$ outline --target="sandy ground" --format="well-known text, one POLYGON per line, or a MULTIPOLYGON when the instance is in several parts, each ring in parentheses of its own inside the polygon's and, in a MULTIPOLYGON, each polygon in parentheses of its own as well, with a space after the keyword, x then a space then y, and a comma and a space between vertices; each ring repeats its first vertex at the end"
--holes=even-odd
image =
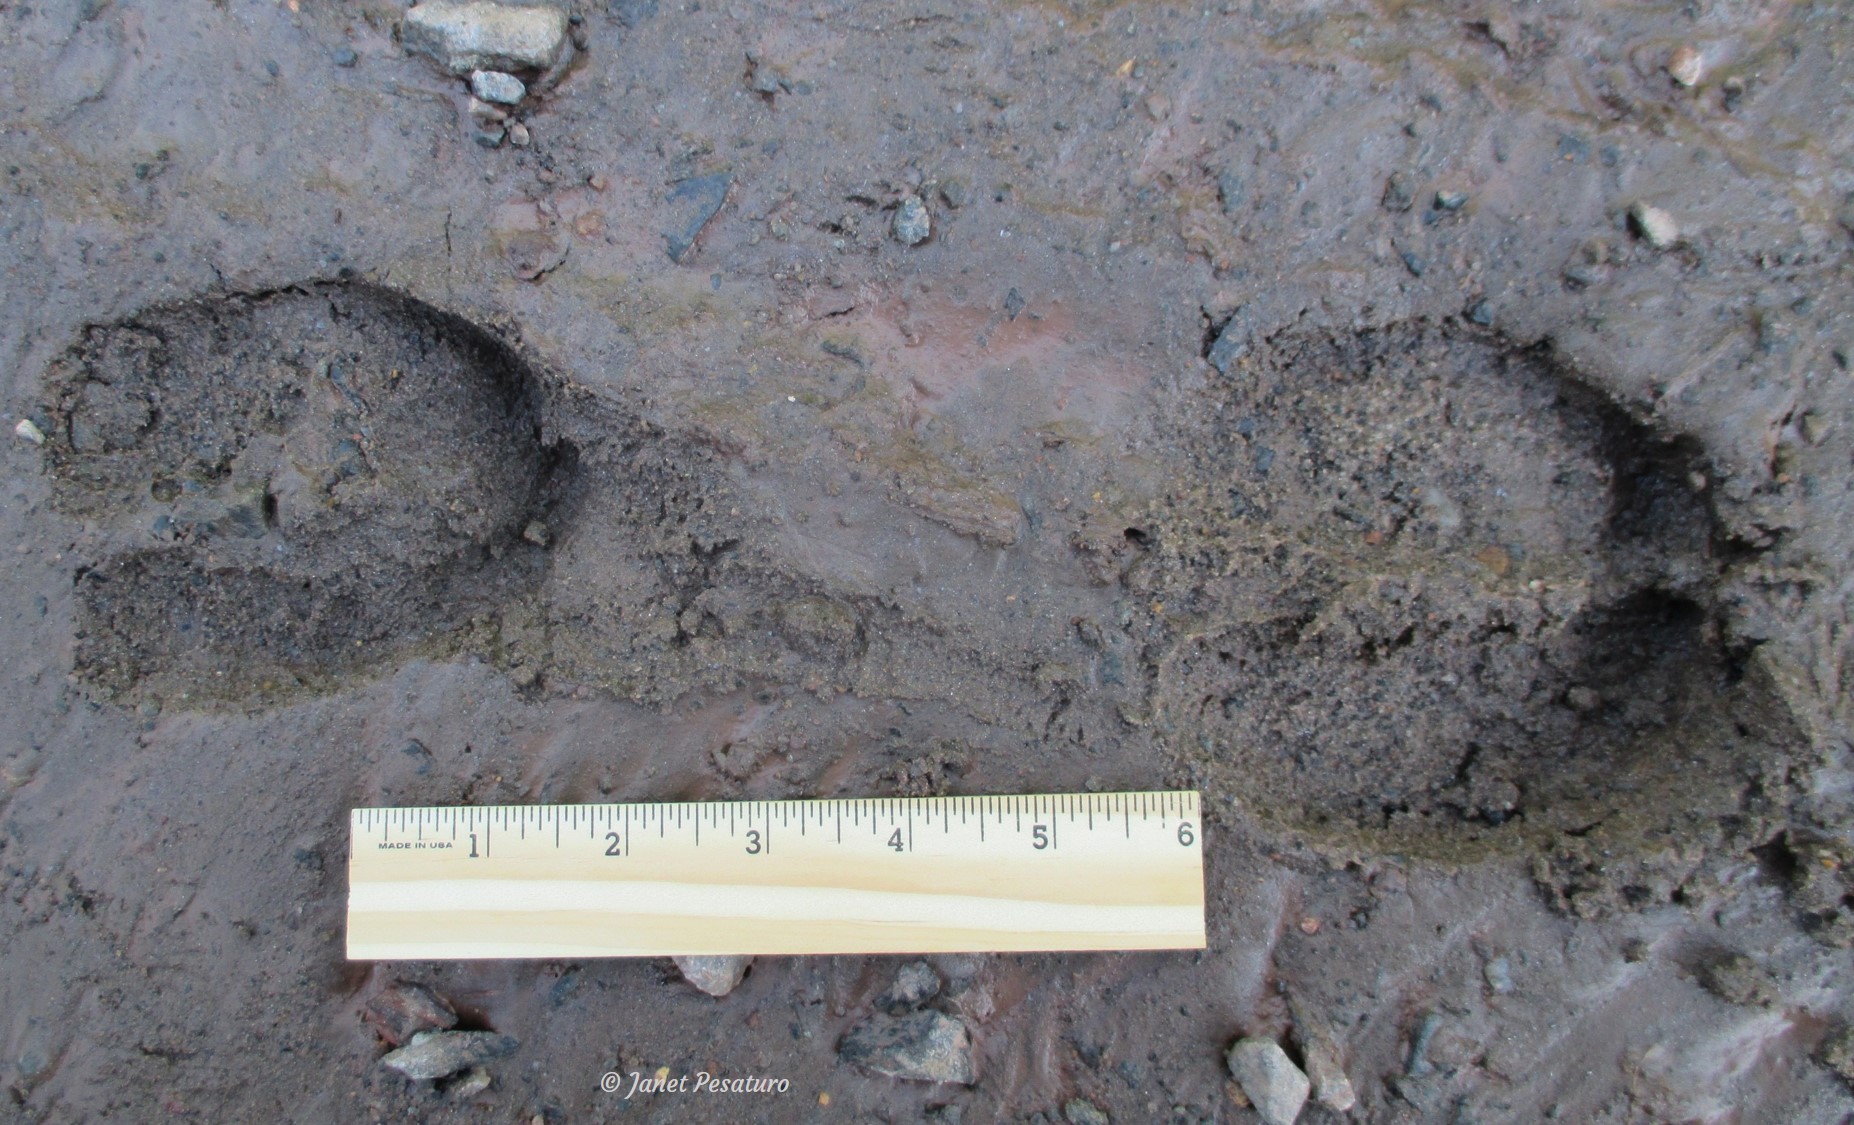
POLYGON ((1056 1121, 1076 1098, 1121 1121, 1253 1121, 1222 1060, 1236 1038, 1331 1036, 1368 1121, 1844 1122, 1854 1111, 1850 577, 1853 573, 1854 10, 1838 3, 1014 4, 581 2, 572 66, 514 112, 527 143, 478 144, 464 83, 403 50, 392 0, 0 1, 0 349, 6 436, 0 498, 0 1081, 17 1120, 1056 1121), (356 806, 1172 788, 1204 791, 1211 948, 1196 954, 939 957, 940 1009, 970 1028, 978 1078, 971 1086, 885 1079, 837 1056, 904 962, 894 958, 760 959, 732 995, 708 998, 663 962, 352 964, 342 958, 347 809, 356 806), (479 1091, 400 1077, 362 1011, 401 980, 430 986, 472 1027, 519 1040, 479 1091), (788 1079, 788 1093, 710 1098, 602 1093, 603 1072, 658 1069, 788 1079), (895 235, 922 207, 932 233, 912 246, 895 235))

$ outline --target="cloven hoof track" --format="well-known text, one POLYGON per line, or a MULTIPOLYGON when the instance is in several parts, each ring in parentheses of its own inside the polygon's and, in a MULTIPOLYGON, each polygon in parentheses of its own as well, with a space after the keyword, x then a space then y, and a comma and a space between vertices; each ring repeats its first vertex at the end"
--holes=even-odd
POLYGON ((1683 444, 1662 442, 1559 370, 1543 350, 1519 350, 1463 326, 1415 324, 1353 335, 1280 337, 1179 410, 1176 427, 1190 471, 1140 535, 1152 542, 1128 580, 1164 602, 1173 633, 1156 664, 1154 724, 1181 764, 1219 798, 1311 835, 1429 852, 1541 830, 1574 835, 1633 819, 1632 837, 1714 835, 1700 825, 1746 811, 1757 773, 1794 744, 1795 730, 1720 630, 1714 600, 1723 563, 1698 461, 1683 444))
POLYGON ((106 693, 138 686, 170 698, 203 699, 316 688, 343 672, 389 659, 456 648, 472 619, 537 583, 546 558, 522 533, 559 498, 573 469, 572 449, 540 438, 537 378, 509 347, 474 325, 403 295, 364 285, 313 285, 262 294, 205 299, 153 309, 122 323, 93 327, 54 366, 48 381, 55 423, 47 451, 60 505, 117 529, 126 548, 77 576, 79 603, 75 664, 79 675, 106 693))

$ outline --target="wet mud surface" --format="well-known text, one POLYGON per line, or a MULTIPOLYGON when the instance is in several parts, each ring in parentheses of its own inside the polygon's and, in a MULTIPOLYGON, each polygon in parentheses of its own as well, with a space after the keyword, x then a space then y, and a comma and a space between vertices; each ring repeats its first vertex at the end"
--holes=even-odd
POLYGON ((1357 1094, 1349 1113, 1310 1101, 1301 1121, 1843 1122, 1854 1112, 1849 661, 1854 210, 1849 11, 1835 4, 1239 5, 578 4, 571 55, 494 115, 401 40, 405 4, 230 1, 180 10, 94 1, 0 5, 0 310, 5 375, 0 630, 7 656, 0 792, 0 1109, 16 1120, 1076 1121, 1261 1121, 1223 1059, 1239 1037, 1277 1040, 1300 1067, 1334 1059, 1357 1094), (725 997, 697 992, 668 961, 349 964, 342 955, 347 810, 362 805, 921 795, 1172 787, 1205 794, 1210 946, 1204 953, 932 957, 933 995, 896 1007, 897 958, 761 958, 725 997), (380 1063, 404 1030, 378 1013, 420 1004, 497 1041, 481 1075, 414 1081, 380 1063), (866 1028, 922 1026, 971 1054, 941 1082, 895 1077, 866 1028), (788 1080, 778 1095, 623 1094, 599 1080, 659 1070, 788 1080))

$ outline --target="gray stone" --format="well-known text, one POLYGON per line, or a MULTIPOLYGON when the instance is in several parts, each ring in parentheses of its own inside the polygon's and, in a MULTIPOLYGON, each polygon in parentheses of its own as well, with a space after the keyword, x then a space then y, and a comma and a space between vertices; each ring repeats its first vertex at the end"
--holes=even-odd
POLYGON ((1572 710, 1586 714, 1595 712, 1601 709, 1604 701, 1600 693, 1584 685, 1575 685, 1567 690, 1565 698, 1567 704, 1572 710))
POLYGON ((492 1077, 484 1067, 475 1067, 448 1088, 447 1094, 455 1100, 466 1100, 489 1089, 492 1084, 492 1077))
POLYGON ((1266 1125, 1293 1125, 1309 1096, 1312 1087, 1308 1076, 1297 1067, 1278 1044, 1269 1039, 1251 1037, 1238 1040, 1230 1049, 1227 1056, 1227 1067, 1266 1125))
POLYGON ((1250 350, 1251 324, 1243 309, 1239 308, 1223 325, 1206 357, 1212 366, 1227 376, 1235 363, 1248 354, 1250 350))
POLYGON ((706 225, 718 211, 725 201, 732 182, 731 177, 723 172, 684 180, 670 192, 665 200, 675 217, 670 227, 663 232, 669 257, 674 262, 681 263, 706 225))
POLYGON ((1312 1096, 1322 1105, 1339 1113, 1349 1112, 1357 1102, 1356 1093, 1344 1069, 1342 1053, 1327 1021, 1298 998, 1290 997, 1289 1004, 1294 1020, 1296 1036, 1301 1045, 1305 1072, 1309 1079, 1312 1096))
POLYGON ((971 1086, 975 1079, 969 1032, 963 1021, 933 1010, 921 1010, 898 1016, 878 1013, 851 1029, 838 1046, 839 1059, 877 1075, 927 1082, 955 1082, 971 1086))
POLYGON ((918 195, 910 193, 904 196, 896 213, 893 224, 893 236, 905 245, 914 246, 926 240, 931 235, 931 219, 925 204, 918 195))
POLYGON ((478 70, 515 71, 549 71, 561 63, 570 50, 568 17, 564 10, 550 5, 514 5, 481 0, 426 0, 407 11, 402 28, 402 40, 407 49, 431 57, 452 74, 463 76, 478 70))
POLYGON ((334 49, 331 53, 331 59, 338 67, 351 68, 358 64, 359 56, 352 48, 344 46, 334 49))
POLYGON ((527 93, 526 85, 518 78, 505 72, 489 70, 475 70, 470 75, 471 88, 475 97, 487 102, 509 105, 518 104, 527 93))
POLYGON ((1442 1023, 1442 1018, 1437 1012, 1424 1013, 1413 1033, 1404 1072, 1407 1076, 1415 1078, 1425 1077, 1435 1071, 1435 1065, 1427 1057, 1427 1051, 1442 1023))
MULTIPOLYGON (((1499 995, 1510 995, 1516 988, 1511 972, 1511 962, 1506 956, 1498 956, 1489 960, 1483 970, 1483 976, 1490 990, 1499 995)), ((1576 691, 1581 689, 1572 688, 1576 691)))
POLYGON ((1090 1101, 1080 1098, 1075 1098, 1066 1103, 1063 1110, 1064 1116, 1069 1125, 1110 1125, 1109 1115, 1090 1101))
POLYGON ((1663 209, 1641 202, 1635 202, 1629 209, 1628 216, 1631 229, 1654 249, 1664 249, 1679 243, 1681 235, 1678 225, 1672 216, 1663 209))
POLYGON ((1394 212, 1405 212, 1411 209, 1415 196, 1414 184, 1406 173, 1399 172, 1391 175, 1387 180, 1381 199, 1381 205, 1386 210, 1394 212))
POLYGON ((898 972, 894 981, 878 1000, 879 1006, 893 1013, 899 1013, 919 1006, 939 994, 942 985, 941 979, 933 967, 923 961, 916 961, 903 966, 898 972))
POLYGON ((381 1065, 397 1071, 414 1080, 432 1080, 462 1072, 513 1053, 519 1045, 514 1037, 491 1032, 475 1031, 437 1031, 414 1034, 410 1044, 389 1053, 381 1061, 381 1065))
POLYGON ((473 96, 468 101, 468 115, 480 127, 488 128, 502 125, 508 118, 507 112, 500 107, 473 96))
POLYGON ((1304 1049, 1305 1068, 1313 1098, 1321 1105, 1340 1113, 1349 1112, 1357 1103, 1356 1093, 1344 1070, 1337 1044, 1323 1035, 1311 1036, 1304 1049))
MULTIPOLYGON (((419 1032, 453 1029, 459 1018, 449 1002, 425 986, 413 982, 398 981, 390 984, 369 1000, 362 1014, 363 1020, 376 1031, 387 1044, 394 1047, 402 1046, 419 1032)), ((430 752, 418 740, 412 740, 402 749, 409 754, 430 758, 430 752)))
POLYGON ((714 956, 679 956, 672 958, 686 981, 710 996, 720 997, 729 994, 740 984, 751 962, 751 956, 718 955, 714 956))
POLYGON ((1247 199, 1245 182, 1243 178, 1232 170, 1225 169, 1217 176, 1217 186, 1220 203, 1224 214, 1230 217, 1238 217, 1246 205, 1247 199))
POLYGON ((747 78, 749 89, 770 99, 779 93, 791 91, 791 84, 783 68, 750 51, 746 54, 749 68, 747 78))

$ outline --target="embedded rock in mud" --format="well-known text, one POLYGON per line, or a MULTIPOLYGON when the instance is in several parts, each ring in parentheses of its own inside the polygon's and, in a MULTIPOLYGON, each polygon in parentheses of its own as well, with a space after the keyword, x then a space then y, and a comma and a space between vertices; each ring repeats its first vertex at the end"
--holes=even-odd
POLYGON ((878 1013, 851 1029, 839 1045, 839 1058, 878 1075, 927 1082, 952 1082, 971 1085, 975 1080, 969 1032, 962 1020, 930 1009, 910 1012, 899 1016, 878 1013))
POLYGON ((435 1080, 472 1069, 483 1063, 511 1055, 520 1045, 514 1037, 485 1031, 446 1031, 417 1032, 408 1045, 387 1054, 381 1061, 382 1066, 398 1071, 413 1080, 435 1080))
POLYGON ((160 695, 209 696, 311 683, 390 656, 447 648, 471 620, 538 580, 546 558, 521 532, 550 503, 561 455, 539 439, 535 377, 505 345, 465 321, 388 291, 362 286, 318 286, 255 296, 203 300, 152 310, 123 323, 94 327, 55 365, 49 381, 57 424, 46 449, 61 506, 116 527, 119 550, 77 575, 80 606, 75 665, 82 678, 111 691, 149 683, 160 695))
POLYGON ((1252 1037, 1238 1040, 1229 1050, 1226 1059, 1228 1068, 1266 1125, 1293 1125, 1310 1094, 1310 1080, 1289 1058, 1279 1045, 1272 1040, 1252 1037))
POLYGON ((1351 336, 1284 337, 1216 379, 1178 424, 1189 467, 1142 532, 1157 548, 1129 566, 1126 583, 1164 607, 1157 658, 1155 725, 1176 756, 1213 794, 1282 825, 1337 839, 1363 830, 1433 854, 1533 827, 1577 834, 1603 823, 1633 821, 1632 835, 1654 835, 1682 818, 1715 822, 1766 762, 1777 761, 1795 734, 1721 622, 1718 587, 1737 550, 1716 531, 1700 482, 1704 469, 1682 445, 1662 441, 1577 384, 1539 350, 1517 350, 1466 327, 1415 324, 1351 336))
POLYGON ((450 1002, 427 987, 416 983, 399 981, 390 984, 369 1000, 362 1012, 362 1018, 388 1045, 396 1048, 407 1044, 416 1035, 422 1032, 448 1030, 456 1026, 459 1018, 450 1002))
POLYGON ((673 961, 684 979, 700 991, 714 997, 723 997, 732 992, 744 978, 751 962, 752 957, 735 955, 692 955, 674 957, 673 961))
POLYGON ((563 9, 547 4, 506 4, 480 0, 426 0, 407 11, 401 32, 406 49, 427 55, 454 75, 465 76, 474 71, 546 71, 556 67, 570 50, 568 16, 563 9))

